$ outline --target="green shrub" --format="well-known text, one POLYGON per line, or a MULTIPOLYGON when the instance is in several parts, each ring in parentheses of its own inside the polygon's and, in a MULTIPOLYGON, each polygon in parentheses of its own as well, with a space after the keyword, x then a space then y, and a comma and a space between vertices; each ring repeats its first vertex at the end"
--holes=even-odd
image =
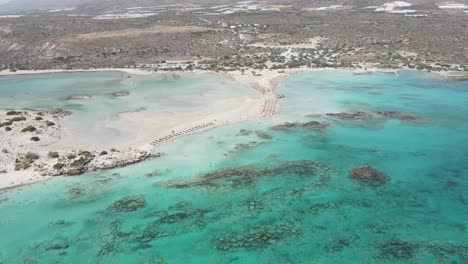
POLYGON ((30 167, 34 161, 35 160, 27 159, 20 159, 22 160, 17 160, 15 161, 15 165, 14 170, 18 171, 20 170, 24 170, 30 167))
POLYGON ((6 128, 5 126, 5 131, 7 131, 7 132, 12 130, 12 128, 7 126, 6 128))
POLYGON ((17 111, 12 110, 10 111, 9 111, 5 114, 8 115, 17 115, 21 114, 21 112, 17 112, 17 111))
POLYGON ((15 117, 9 120, 9 121, 14 122, 26 121, 25 120, 27 119, 23 116, 18 116, 16 117, 15 117))
POLYGON ((41 157, 37 154, 32 152, 27 152, 29 153, 25 154, 24 158, 26 159, 35 160, 39 159, 41 157))
POLYGON ((100 151, 100 156, 103 156, 108 154, 108 152, 106 151, 102 151, 101 153, 100 151))
POLYGON ((21 132, 33 132, 37 130, 34 126, 30 125, 21 130, 21 132))
POLYGON ((83 156, 80 157, 80 158, 73 161, 70 165, 73 167, 79 167, 83 166, 89 162, 90 160, 90 158, 83 156))
POLYGON ((54 152, 50 151, 48 154, 48 157, 51 158, 58 158, 59 157, 59 153, 58 152, 54 152))
POLYGON ((34 120, 39 121, 44 119, 40 116, 38 116, 34 118, 36 119, 34 120))
POLYGON ((40 141, 40 138, 36 136, 30 138, 31 141, 36 141, 34 142, 40 141))
POLYGON ((87 158, 91 157, 92 156, 93 156, 91 152, 87 151, 79 151, 79 155, 82 156, 86 157, 87 158))
POLYGON ((46 121, 46 124, 48 127, 56 125, 55 124, 55 123, 50 121, 46 121))
POLYGON ((63 168, 64 166, 65 165, 61 163, 57 163, 53 165, 53 167, 55 170, 59 170, 63 168))
POLYGON ((67 158, 67 159, 71 160, 76 158, 76 154, 72 153, 71 153, 66 156, 67 158))

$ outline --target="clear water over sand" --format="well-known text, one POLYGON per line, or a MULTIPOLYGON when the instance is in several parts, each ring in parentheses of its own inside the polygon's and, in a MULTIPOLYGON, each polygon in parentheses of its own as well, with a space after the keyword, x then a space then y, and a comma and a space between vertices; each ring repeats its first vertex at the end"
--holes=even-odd
POLYGON ((241 123, 178 139, 162 146, 163 157, 117 170, 93 173, 74 178, 58 178, 42 183, 6 191, 0 194, 0 263, 467 263, 468 181, 468 96, 467 82, 449 83, 440 81, 430 74, 404 72, 398 76, 387 74, 355 75, 344 72, 329 71, 296 75, 286 79, 278 92, 286 96, 281 102, 281 114, 277 119, 241 123), (367 164, 386 174, 389 180, 379 186, 365 185, 349 178, 350 169, 367 164), (323 115, 317 118, 310 115, 352 110, 363 111, 374 114, 374 120, 345 121, 323 115), (272 126, 287 122, 306 122, 315 120, 329 125, 324 129, 293 128, 286 131, 271 130, 272 126), (379 117, 375 112, 392 110, 415 116, 415 121, 379 117))
POLYGON ((66 126, 71 128, 68 132, 69 142, 75 146, 84 146, 89 149, 94 145, 106 142, 108 148, 113 147, 123 141, 130 141, 137 137, 147 123, 159 126, 156 122, 164 122, 175 126, 192 118, 194 112, 201 117, 223 110, 223 104, 245 100, 251 96, 255 96, 254 92, 240 87, 233 82, 212 74, 190 75, 179 76, 170 74, 161 75, 133 76, 117 72, 85 72, 79 73, 45 74, 40 75, 0 77, 0 107, 5 108, 32 108, 37 109, 60 108, 73 112, 71 116, 65 119, 66 126), (83 100, 67 100, 67 98, 77 95, 91 97, 83 100), (126 92, 129 96, 114 96, 113 93, 126 92))

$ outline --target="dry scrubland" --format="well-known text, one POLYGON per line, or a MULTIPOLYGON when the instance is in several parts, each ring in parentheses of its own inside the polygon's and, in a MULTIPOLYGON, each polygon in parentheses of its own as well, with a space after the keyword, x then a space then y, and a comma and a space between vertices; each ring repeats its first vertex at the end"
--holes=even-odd
POLYGON ((451 70, 466 71, 468 62, 468 8, 462 9, 467 1, 458 1, 462 6, 445 6, 435 1, 388 2, 380 1, 260 1, 247 4, 201 1, 196 1, 184 5, 184 1, 174 2, 170 5, 163 1, 123 1, 108 1, 78 6, 71 10, 35 13, 17 17, 0 17, 0 69, 22 70, 41 69, 71 69, 132 67, 170 70, 179 69, 194 69, 227 70, 276 69, 306 67, 356 67, 365 62, 381 68, 408 68, 439 71, 451 70))

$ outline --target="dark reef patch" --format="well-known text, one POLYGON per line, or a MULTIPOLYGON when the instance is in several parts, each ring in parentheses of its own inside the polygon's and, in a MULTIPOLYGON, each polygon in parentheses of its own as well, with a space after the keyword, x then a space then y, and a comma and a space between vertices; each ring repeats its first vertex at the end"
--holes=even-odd
POLYGON ((369 120, 373 119, 373 116, 370 114, 365 112, 357 111, 350 111, 352 112, 333 113, 327 113, 327 116, 334 117, 344 120, 369 120))
POLYGON ((332 240, 332 242, 328 243, 325 246, 325 250, 330 253, 335 253, 343 251, 346 247, 350 246, 360 239, 360 236, 356 234, 350 234, 350 235, 338 237, 332 240))
POLYGON ((120 212, 127 212, 136 211, 146 206, 146 202, 144 196, 142 195, 137 195, 135 196, 127 196, 115 202, 110 206, 106 209, 109 211, 120 212))
POLYGON ((253 130, 241 129, 239 132, 238 136, 246 136, 254 134, 260 139, 262 139, 267 140, 272 139, 271 135, 263 131, 259 130, 253 130))
POLYGON ((293 236, 300 236, 302 232, 301 228, 294 224, 285 224, 281 225, 255 226, 244 232, 239 232, 231 233, 229 232, 225 233, 214 240, 215 248, 221 251, 228 251, 238 249, 242 249, 253 250, 270 246, 277 244, 277 243, 293 236))
POLYGON ((407 260, 413 257, 416 252, 419 248, 420 245, 400 240, 395 239, 393 240, 388 240, 383 243, 378 245, 377 248, 379 252, 377 258, 392 260, 407 260))
POLYGON ((304 128, 309 129, 321 131, 330 125, 316 121, 309 121, 311 122, 302 123, 296 122, 292 123, 288 122, 271 127, 272 130, 281 131, 288 131, 294 129, 304 128))
POLYGON ((328 167, 321 163, 305 160, 300 161, 280 162, 279 164, 269 167, 265 167, 257 165, 248 165, 239 167, 218 169, 218 170, 198 176, 195 181, 187 182, 172 182, 168 183, 167 187, 180 189, 194 187, 223 188, 221 187, 238 188, 253 185, 260 179, 267 177, 290 176, 294 175, 302 177, 306 180, 310 177, 318 176, 320 177, 328 175, 329 169, 328 167))
POLYGON ((379 111, 375 113, 387 118, 402 120, 407 121, 413 121, 417 119, 416 117, 411 115, 407 114, 397 111, 379 111))
POLYGON ((352 169, 350 173, 350 177, 355 180, 362 184, 372 186, 378 186, 383 184, 389 179, 386 175, 379 171, 369 166, 363 166, 352 169))
POLYGON ((374 246, 378 252, 375 257, 378 259, 385 259, 393 261, 407 261, 415 256, 416 254, 421 253, 428 254, 437 260, 436 263, 467 263, 468 259, 468 246, 464 244, 444 243, 429 241, 422 241, 410 242, 397 239, 392 239, 379 243, 374 246))

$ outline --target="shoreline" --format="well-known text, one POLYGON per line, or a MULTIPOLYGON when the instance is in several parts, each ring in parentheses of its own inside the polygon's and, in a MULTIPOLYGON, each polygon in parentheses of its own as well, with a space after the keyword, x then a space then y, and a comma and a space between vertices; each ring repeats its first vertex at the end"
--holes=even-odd
MULTIPOLYGON (((241 74, 241 70, 229 71, 217 71, 196 69, 194 70, 161 70, 155 71, 150 69, 132 68, 94 68, 92 69, 57 69, 35 70, 18 70, 13 72, 9 70, 4 70, 0 71, 0 77, 5 76, 28 75, 54 74, 67 73, 118 72, 125 73, 130 75, 141 76, 176 74, 184 75, 189 74, 214 74, 223 76, 223 74, 241 74)), ((262 70, 249 69, 247 72, 251 70, 257 72, 265 73, 267 72, 279 74, 285 74, 290 75, 310 72, 325 71, 340 71, 351 72, 357 74, 384 73, 397 73, 403 71, 411 71, 431 73, 445 77, 452 75, 450 74, 458 73, 452 76, 464 76, 468 75, 468 72, 458 71, 431 71, 412 69, 403 67, 395 69, 393 68, 381 68, 374 66, 368 66, 362 63, 362 68, 352 67, 328 68, 303 68, 281 69, 260 69, 262 70)), ((250 74, 242 74, 246 76, 250 74)))
MULTIPOLYGON (((36 71, 31 70, 11 72, 7 71, 0 71, 0 76, 32 75, 39 74, 105 72, 119 72, 131 75, 140 76, 172 74, 186 75, 191 74, 215 74, 228 81, 236 82, 249 89, 255 91, 258 97, 251 97, 248 101, 235 102, 222 113, 210 113, 196 120, 189 121, 191 117, 186 117, 188 122, 170 125, 162 133, 152 138, 147 135, 142 135, 137 146, 133 150, 140 151, 155 152, 160 145, 184 136, 199 133, 219 127, 250 120, 258 120, 266 118, 274 118, 280 110, 280 104, 275 90, 280 86, 283 81, 293 75, 311 72, 324 71, 342 71, 357 74, 367 74, 377 72, 396 74, 401 71, 420 71, 412 69, 391 69, 366 67, 366 70, 355 68, 304 68, 280 70, 257 70, 253 73, 243 73, 239 71, 217 72, 206 70, 176 71, 153 71, 141 69, 117 68, 89 69, 65 70, 61 69, 41 70, 36 71)), ((18 172, 7 172, 4 180, 0 182, 0 191, 44 181, 57 176, 67 176, 67 174, 57 175, 55 171, 42 168, 33 168, 18 172), (11 180, 13 176, 19 177, 16 182, 6 182, 11 180)), ((76 175, 82 174, 91 171, 110 169, 116 164, 120 167, 134 164, 134 157, 122 154, 109 164, 102 165, 102 159, 98 157, 95 163, 76 175), (96 163, 101 162, 101 167, 96 163), (126 160, 132 161, 126 164, 126 160)), ((447 78, 452 72, 433 72, 439 76, 447 78)), ((66 142, 59 142, 53 146, 64 149, 66 142)), ((122 123, 128 122, 123 114, 122 123)), ((46 163, 50 161, 41 160, 46 163)), ((123 146, 129 143, 122 143, 123 146)))

